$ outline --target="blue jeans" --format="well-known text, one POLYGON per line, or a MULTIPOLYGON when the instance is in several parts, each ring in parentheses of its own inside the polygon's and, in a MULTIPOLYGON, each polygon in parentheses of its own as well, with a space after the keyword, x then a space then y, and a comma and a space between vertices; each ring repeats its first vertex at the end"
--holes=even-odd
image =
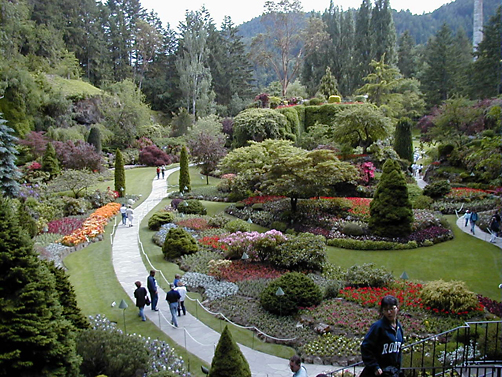
POLYGON ((475 228, 476 222, 474 221, 470 221, 471 225, 471 232, 474 236, 475 232, 475 228))
POLYGON ((154 310, 157 308, 158 298, 158 294, 154 292, 150 292, 151 300, 151 309, 154 310))
POLYGON ((144 305, 143 307, 139 307, 139 314, 137 315, 141 317, 143 321, 146 321, 146 318, 144 314, 144 305))
POLYGON ((177 318, 178 302, 172 302, 174 303, 169 303, 170 310, 172 318, 172 325, 173 323, 175 327, 178 327, 177 318))
POLYGON ((122 213, 122 221, 123 225, 126 225, 127 215, 124 213, 122 213))

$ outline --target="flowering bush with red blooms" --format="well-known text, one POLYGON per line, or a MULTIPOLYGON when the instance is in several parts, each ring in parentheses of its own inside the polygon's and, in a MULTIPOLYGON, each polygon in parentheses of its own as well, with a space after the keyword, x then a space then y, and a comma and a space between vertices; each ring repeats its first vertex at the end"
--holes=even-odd
POLYGON ((471 200, 480 199, 484 199, 489 194, 485 190, 469 188, 452 188, 451 192, 446 195, 445 198, 450 200, 459 201, 471 200))
POLYGON ((59 234, 65 236, 70 234, 77 229, 81 227, 85 220, 82 219, 67 217, 61 219, 50 221, 48 224, 48 233, 59 234))
POLYGON ((220 242, 220 237, 218 236, 207 236, 200 239, 198 241, 199 243, 204 246, 213 248, 214 249, 226 251, 228 250, 228 248, 226 244, 220 242))
POLYGON ((202 218, 190 218, 192 219, 181 220, 176 222, 177 226, 184 227, 196 230, 206 230, 212 228, 212 227, 208 225, 208 221, 206 219, 202 218))
POLYGON ((489 312, 499 317, 502 317, 502 303, 483 296, 479 294, 477 295, 479 303, 489 312))
POLYGON ((365 162, 358 166, 361 173, 361 180, 366 183, 369 183, 372 178, 374 178, 375 174, 374 173, 376 169, 372 162, 365 162))
POLYGON ((370 307, 375 307, 379 305, 383 297, 387 295, 392 295, 398 299, 401 308, 420 308, 421 306, 420 293, 423 285, 410 282, 397 282, 391 287, 373 288, 369 287, 357 288, 348 287, 341 290, 339 295, 349 301, 353 301, 358 303, 363 306, 370 307))
POLYGON ((252 205, 258 203, 264 203, 276 201, 281 200, 285 198, 285 196, 253 196, 241 201, 246 205, 252 205))
POLYGON ((361 218, 361 219, 365 219, 369 218, 370 214, 370 204, 372 200, 371 198, 348 197, 344 199, 351 201, 352 207, 349 211, 351 213, 361 218))
POLYGON ((236 260, 231 263, 230 265, 221 267, 218 275, 224 280, 232 282, 260 279, 275 279, 281 276, 288 271, 280 270, 260 264, 251 263, 246 261, 236 260))
POLYGON ((408 236, 405 240, 411 241, 415 241, 420 244, 427 240, 430 240, 437 243, 438 242, 445 241, 454 237, 451 230, 442 227, 436 226, 432 226, 425 229, 417 231, 408 236))
POLYGON ((39 162, 35 161, 34 161, 32 163, 28 165, 28 169, 31 170, 37 170, 41 168, 42 166, 39 162))

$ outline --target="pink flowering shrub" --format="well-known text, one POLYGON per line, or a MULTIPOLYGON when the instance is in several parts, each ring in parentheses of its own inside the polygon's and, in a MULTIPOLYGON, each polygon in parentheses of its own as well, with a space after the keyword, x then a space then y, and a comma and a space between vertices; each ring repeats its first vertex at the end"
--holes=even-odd
POLYGON ((244 252, 245 252, 252 261, 265 260, 269 254, 274 252, 276 247, 287 240, 286 236, 274 229, 264 233, 252 232, 239 232, 233 233, 223 239, 219 240, 223 243, 226 244, 228 248, 227 257, 232 258, 241 258, 244 252))
POLYGON ((50 221, 47 225, 48 229, 47 233, 60 234, 64 236, 69 235, 74 231, 82 227, 83 222, 84 224, 84 219, 77 218, 73 217, 66 217, 59 219, 50 221))

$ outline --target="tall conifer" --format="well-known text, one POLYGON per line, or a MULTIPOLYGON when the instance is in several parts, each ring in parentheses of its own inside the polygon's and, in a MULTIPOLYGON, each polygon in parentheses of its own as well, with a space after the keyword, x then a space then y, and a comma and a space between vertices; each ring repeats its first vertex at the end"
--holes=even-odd
POLYGON ((180 164, 179 187, 179 191, 183 193, 191 191, 191 187, 189 169, 189 165, 188 152, 186 146, 183 146, 180 155, 180 164))
POLYGON ((125 168, 123 156, 119 149, 117 149, 115 160, 115 191, 119 193, 119 197, 124 197, 126 192, 125 168))
POLYGON ((402 117, 397 123, 394 137, 394 149, 398 154, 402 158, 412 162, 413 160, 412 132, 411 131, 412 123, 410 119, 406 117, 402 117))
POLYGON ((13 137, 14 130, 6 125, 7 121, 2 118, 3 114, 0 113, 0 193, 6 196, 13 197, 17 195, 19 188, 19 184, 17 180, 20 176, 16 163, 16 156, 18 153, 14 145, 17 139, 14 135, 13 137))
POLYGON ((250 377, 251 373, 250 368, 248 363, 232 336, 227 326, 226 326, 222 333, 214 354, 209 375, 211 376, 226 377, 233 377, 237 376, 242 377, 250 377))
POLYGON ((59 162, 56 156, 55 148, 51 142, 47 143, 45 152, 42 158, 42 170, 50 174, 50 178, 54 178, 56 176, 60 173, 60 167, 59 162))
POLYGON ((101 133, 98 127, 92 127, 88 136, 87 142, 95 147, 97 153, 101 153, 102 152, 101 133))

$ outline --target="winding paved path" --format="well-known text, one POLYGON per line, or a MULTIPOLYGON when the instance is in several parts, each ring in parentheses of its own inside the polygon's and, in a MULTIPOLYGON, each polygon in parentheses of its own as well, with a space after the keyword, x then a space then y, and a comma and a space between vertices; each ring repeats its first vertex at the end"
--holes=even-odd
MULTIPOLYGON (((151 195, 134 210, 134 223, 133 227, 118 225, 115 232, 112 250, 112 261, 117 278, 125 291, 134 302, 135 281, 139 280, 146 284, 146 279, 149 274, 150 267, 146 267, 142 260, 139 242, 139 226, 144 217, 167 195, 167 181, 162 179, 153 179, 151 195)), ((165 292, 159 288, 159 312, 154 312, 148 307, 144 308, 146 316, 174 341, 201 359, 210 364, 214 354, 214 350, 219 340, 220 334, 207 326, 189 313, 185 316, 178 317, 179 328, 172 327, 170 323, 170 312, 165 297, 165 292)), ((288 360, 263 353, 242 345, 239 345, 251 368, 252 376, 257 377, 289 377, 293 374, 289 369, 288 360)), ((332 366, 306 364, 309 376, 313 377, 323 372, 337 369, 332 366)), ((167 177, 178 169, 171 169, 166 172, 167 177)))

